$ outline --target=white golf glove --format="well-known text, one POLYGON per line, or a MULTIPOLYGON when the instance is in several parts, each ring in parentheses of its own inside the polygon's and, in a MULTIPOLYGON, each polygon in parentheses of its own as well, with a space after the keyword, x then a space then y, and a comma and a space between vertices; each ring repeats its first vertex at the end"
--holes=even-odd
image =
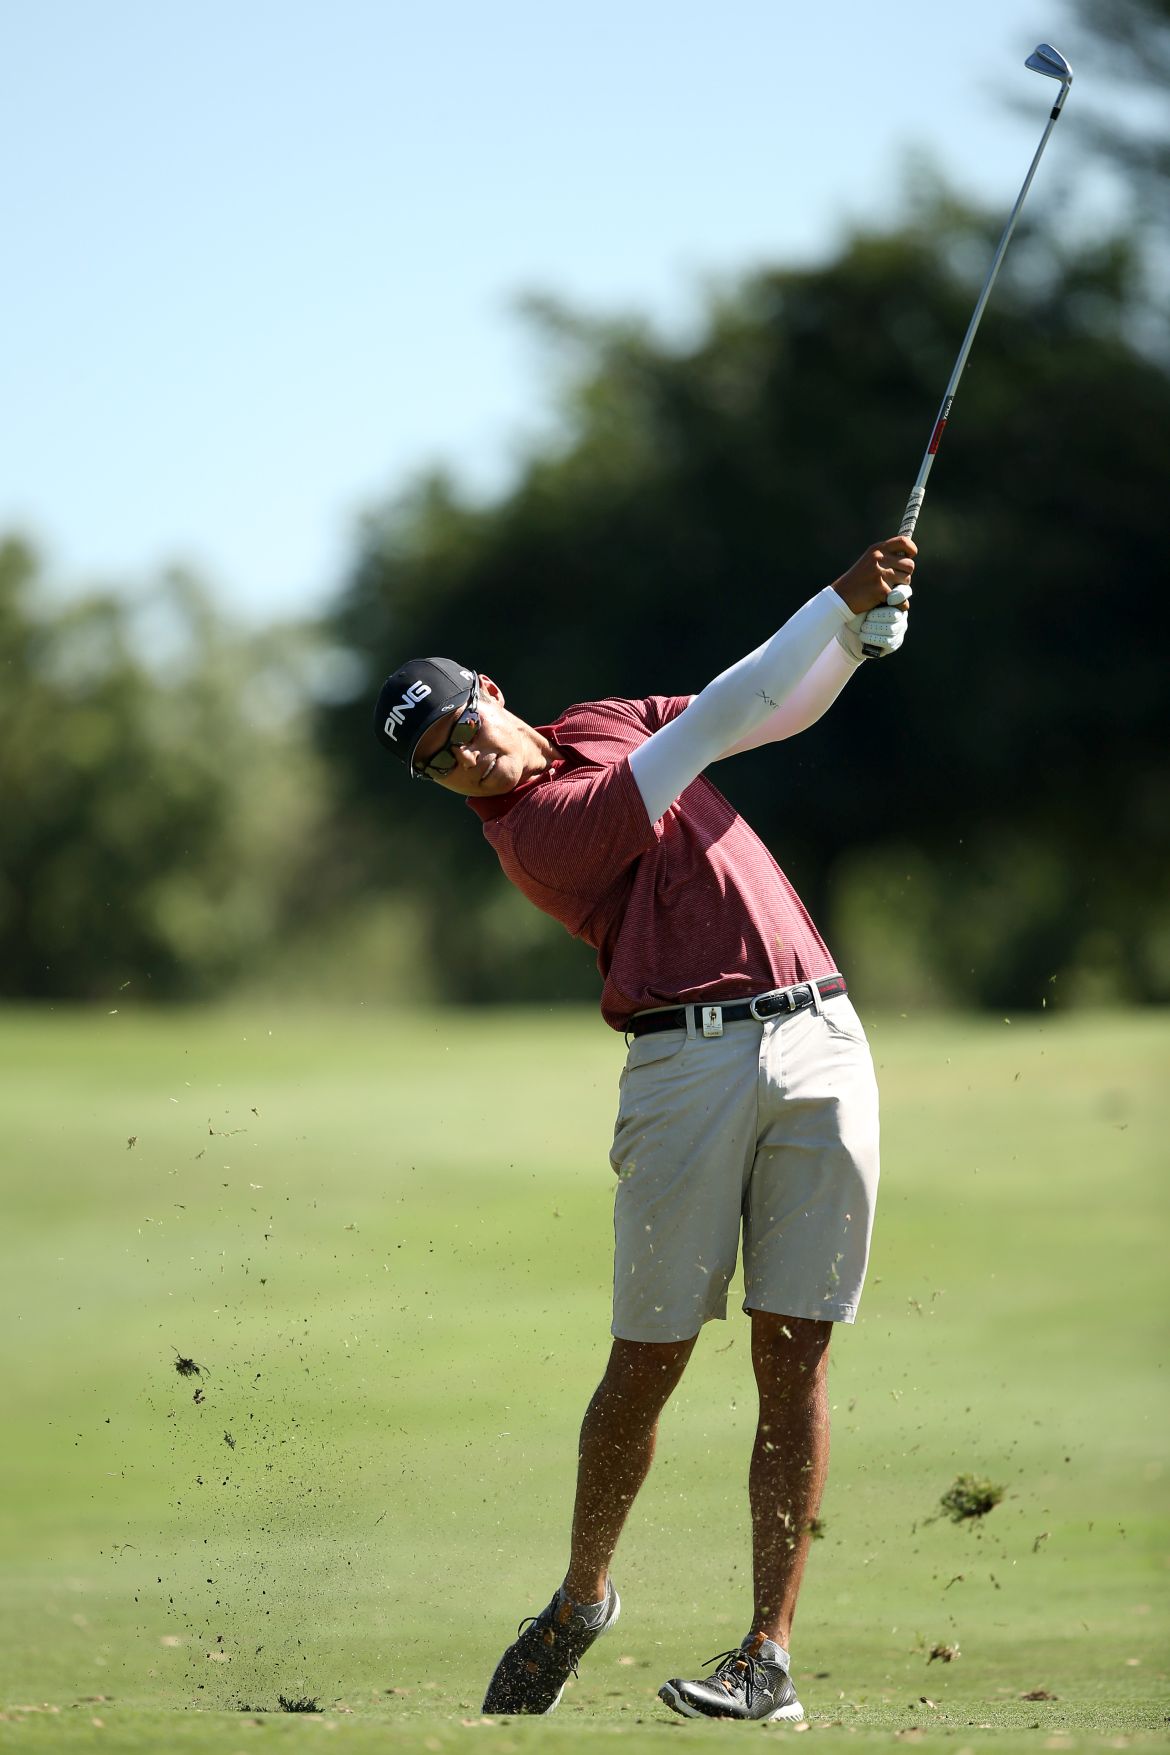
POLYGON ((879 647, 878 657, 886 657, 897 651, 904 640, 908 624, 908 610, 904 607, 912 595, 911 587, 907 585, 895 588, 882 606, 854 616, 840 627, 836 637, 850 656, 858 661, 867 656, 864 646, 879 647))

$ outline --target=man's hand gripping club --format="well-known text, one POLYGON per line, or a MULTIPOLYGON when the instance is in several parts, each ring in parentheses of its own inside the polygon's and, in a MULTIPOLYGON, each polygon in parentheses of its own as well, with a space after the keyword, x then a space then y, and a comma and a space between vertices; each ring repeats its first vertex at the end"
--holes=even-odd
POLYGON ((851 568, 834 583, 834 589, 854 613, 851 621, 838 630, 837 640, 855 662, 872 656, 883 657, 897 651, 905 637, 908 618, 906 606, 912 594, 910 579, 914 569, 917 546, 910 537, 895 536, 867 550, 851 568))

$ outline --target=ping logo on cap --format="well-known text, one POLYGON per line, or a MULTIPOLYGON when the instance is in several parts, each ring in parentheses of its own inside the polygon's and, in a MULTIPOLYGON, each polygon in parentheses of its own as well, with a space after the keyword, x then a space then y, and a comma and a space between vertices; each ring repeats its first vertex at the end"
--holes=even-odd
POLYGON ((422 682, 414 682, 407 688, 398 704, 390 708, 383 727, 385 734, 392 740, 396 740, 396 730, 404 723, 407 712, 433 693, 430 686, 422 682))
POLYGON ((414 751, 430 729, 452 710, 463 707, 477 688, 477 673, 444 657, 411 658, 387 676, 380 687, 372 718, 373 731, 382 747, 390 751, 406 766, 411 777, 417 778, 412 759, 414 751))

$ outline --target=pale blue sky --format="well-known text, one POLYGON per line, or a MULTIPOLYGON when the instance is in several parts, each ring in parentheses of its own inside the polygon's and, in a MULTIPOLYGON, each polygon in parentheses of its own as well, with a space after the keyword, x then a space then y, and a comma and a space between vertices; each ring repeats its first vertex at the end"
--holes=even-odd
MULTIPOLYGON (((541 358, 511 311, 517 293, 541 289, 594 309, 633 308, 683 324, 704 281, 768 261, 807 259, 827 250, 850 218, 894 215, 905 153, 917 147, 962 188, 1008 208, 1021 180, 1053 90, 1021 66, 1038 39, 1068 40, 1064 0, 840 0, 818 7, 778 0, 544 0, 328 0, 202 0, 201 5, 47 0, 6 12, 0 174, 8 256, 0 360, 0 530, 23 527, 44 545, 54 573, 70 583, 141 582, 171 560, 195 564, 230 603, 265 617, 319 606, 343 576, 358 512, 425 464, 444 458, 478 488, 499 487, 542 414, 541 358)), ((1057 133, 1031 199, 1038 206, 1072 170, 1076 142, 1057 133)), ((1081 67, 1062 131, 1070 135, 1086 70, 1081 67)))

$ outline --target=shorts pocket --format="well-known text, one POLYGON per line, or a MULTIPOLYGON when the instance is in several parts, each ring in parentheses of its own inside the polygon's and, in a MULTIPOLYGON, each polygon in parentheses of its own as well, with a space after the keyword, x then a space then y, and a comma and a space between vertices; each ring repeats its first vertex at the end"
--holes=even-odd
POLYGON ((672 1061, 681 1057, 689 1042, 685 1027, 633 1039, 628 1051, 626 1063, 619 1080, 619 1101, 610 1156, 611 1168, 619 1175, 633 1139, 645 1126, 648 1113, 661 1106, 664 1099, 656 1091, 656 1080, 672 1061))
POLYGON ((823 1016, 831 1034, 839 1038, 860 1046, 869 1046, 864 1028, 851 1000, 845 995, 839 995, 824 1001, 823 1016))
POLYGON ((641 1068, 659 1064, 675 1057, 686 1045, 688 1038, 685 1026, 634 1038, 628 1050, 623 1077, 641 1068))

